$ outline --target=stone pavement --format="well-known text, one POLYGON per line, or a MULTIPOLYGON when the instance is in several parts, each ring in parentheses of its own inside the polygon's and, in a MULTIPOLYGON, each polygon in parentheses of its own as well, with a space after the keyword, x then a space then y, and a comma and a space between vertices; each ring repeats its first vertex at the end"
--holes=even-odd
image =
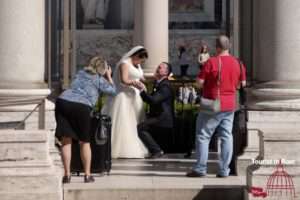
MULTIPOLYGON (((95 174, 96 182, 87 184, 83 183, 83 176, 78 176, 74 175, 70 184, 64 184, 64 200, 86 199, 93 200, 107 200, 105 199, 113 200, 117 199, 128 200, 148 199, 155 200, 166 200, 164 199, 180 200, 191 199, 195 200, 202 199, 217 200, 222 199, 239 200, 243 199, 244 192, 244 188, 246 184, 246 180, 245 176, 231 176, 227 178, 215 178, 215 171, 211 171, 206 178, 189 178, 185 177, 185 173, 190 169, 195 161, 195 159, 183 159, 181 155, 173 155, 166 158, 152 160, 138 159, 123 159, 113 160, 113 165, 112 170, 109 176, 101 176, 95 174)), ((215 169, 216 164, 216 160, 210 160, 209 168, 215 169)))

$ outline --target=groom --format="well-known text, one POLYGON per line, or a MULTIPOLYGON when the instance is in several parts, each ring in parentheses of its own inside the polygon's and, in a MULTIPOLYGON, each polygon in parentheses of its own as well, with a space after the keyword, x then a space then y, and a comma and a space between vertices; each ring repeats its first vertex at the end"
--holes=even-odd
POLYGON ((151 94, 147 94, 145 90, 145 86, 141 87, 141 92, 140 94, 144 102, 150 105, 150 110, 146 118, 143 122, 138 125, 138 134, 140 138, 145 145, 148 149, 151 154, 149 158, 158 158, 163 156, 163 152, 160 146, 156 142, 153 138, 153 134, 163 134, 169 131, 173 128, 174 120, 174 95, 168 79, 169 76, 172 71, 171 65, 166 62, 162 62, 158 66, 154 75, 156 80, 151 94))

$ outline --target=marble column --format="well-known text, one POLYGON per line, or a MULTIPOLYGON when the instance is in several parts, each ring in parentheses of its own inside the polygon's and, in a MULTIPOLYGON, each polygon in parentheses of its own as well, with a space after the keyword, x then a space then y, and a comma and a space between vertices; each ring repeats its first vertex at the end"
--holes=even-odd
POLYGON ((0 35, 0 58, 1 62, 0 73, 0 78, 1 88, 4 86, 3 82, 8 83, 6 82, 12 83, 13 87, 24 86, 24 84, 39 84, 44 82, 45 64, 45 0, 28 0, 24 1, 14 0, 0 0, 0 28, 1 26, 0 35))
MULTIPOLYGON (((291 176, 294 182, 295 189, 300 187, 300 177, 299 172, 300 168, 299 155, 295 152, 300 144, 299 135, 298 131, 300 127, 299 123, 300 99, 300 70, 299 66, 300 46, 300 36, 299 17, 300 1, 288 0, 283 1, 281 0, 254 0, 253 8, 253 55, 254 79, 257 83, 249 89, 249 101, 248 106, 249 110, 248 129, 248 133, 260 131, 259 148, 259 155, 255 159, 275 160, 282 159, 294 161, 292 165, 288 165, 284 166, 285 172, 291 176)), ((248 170, 248 187, 254 186, 268 189, 267 181, 275 171, 275 164, 267 165, 262 164, 260 165, 253 164, 248 170)), ((296 190, 299 197, 300 191, 296 190)), ((250 195, 250 199, 255 198, 250 195)), ((291 198, 287 196, 285 199, 291 198)))
MULTIPOLYGON (((53 200, 63 200, 61 182, 62 172, 60 167, 53 165, 57 160, 52 155, 59 155, 55 149, 53 131, 33 131, 32 129, 45 129, 45 114, 49 120, 54 118, 53 105, 45 106, 45 99, 51 91, 44 84, 45 62, 45 0, 0 0, 0 66, 0 129, 6 129, 0 131, 1 138, 0 141, 0 187, 1 199, 5 200, 12 199, 34 200, 38 199, 53 200), (39 105, 39 111, 31 112, 39 105), (31 130, 13 130, 15 129, 29 129, 31 130)), ((46 126, 46 130, 51 128, 46 126)))
POLYGON ((144 71, 146 76, 151 76, 155 70, 158 64, 163 61, 168 62, 168 44, 169 40, 168 31, 168 19, 169 15, 168 0, 160 1, 162 0, 135 0, 135 20, 134 41, 135 45, 140 44, 145 46, 149 54, 149 58, 146 62, 144 66, 144 71))
MULTIPOLYGON (((0 114, 1 118, 0 122, 0 126, 8 124, 13 121, 22 122, 31 111, 37 106, 37 102, 41 103, 39 111, 34 112, 25 122, 25 127, 30 129, 34 126, 36 128, 44 128, 45 124, 43 124, 45 113, 45 98, 49 95, 50 91, 44 81, 45 71, 45 28, 46 24, 45 7, 45 0, 28 0, 24 1, 14 0, 0 0, 0 61, 0 114)), ((53 103, 47 102, 46 107, 47 122, 51 118, 51 125, 45 125, 53 129, 54 126, 53 103)))
POLYGON ((300 2, 291 0, 287 0, 283 1, 279 0, 266 0, 262 1, 256 0, 254 4, 254 35, 255 33, 254 44, 255 64, 257 79, 260 81, 299 81, 300 79, 299 59, 300 51, 300 37, 299 30, 300 32, 299 21, 300 13, 296 12, 300 7, 300 2))
POLYGON ((251 92, 252 96, 256 99, 251 106, 256 108, 273 109, 291 109, 300 108, 300 80, 300 70, 299 66, 300 46, 299 22, 300 13, 295 11, 300 8, 300 2, 291 0, 282 1, 280 0, 255 0, 254 3, 253 42, 254 42, 253 51, 254 60, 253 64, 254 72, 254 79, 258 82, 262 83, 255 86, 251 92))
MULTIPOLYGON (((296 113, 295 111, 300 111, 300 70, 299 66, 300 46, 300 31, 299 22, 300 15, 297 11, 300 7, 300 1, 287 0, 283 1, 279 0, 255 0, 253 6, 253 66, 255 85, 249 89, 249 98, 248 107, 252 110, 257 110, 273 112, 289 112, 296 113)), ((259 115, 253 115, 256 122, 260 119, 259 115)), ((281 121, 291 120, 292 119, 280 118, 281 121)))

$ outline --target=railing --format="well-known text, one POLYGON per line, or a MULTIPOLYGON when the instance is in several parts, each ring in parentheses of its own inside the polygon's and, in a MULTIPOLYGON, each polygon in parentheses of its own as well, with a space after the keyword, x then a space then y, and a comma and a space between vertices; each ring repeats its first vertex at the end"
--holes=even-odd
POLYGON ((28 91, 24 90, 15 92, 11 92, 7 90, 1 90, 0 93, 0 112, 7 111, 11 107, 19 106, 32 105, 36 105, 26 116, 20 123, 24 123, 37 109, 38 111, 38 129, 45 129, 45 114, 46 108, 45 104, 46 102, 46 98, 49 94, 48 90, 37 91, 37 93, 33 94, 28 91))

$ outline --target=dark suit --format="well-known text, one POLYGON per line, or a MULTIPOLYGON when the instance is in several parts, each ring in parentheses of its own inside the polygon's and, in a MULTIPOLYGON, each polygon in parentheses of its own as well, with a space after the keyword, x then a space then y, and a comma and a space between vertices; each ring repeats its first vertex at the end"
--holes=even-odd
POLYGON ((153 90, 151 94, 147 94, 145 91, 141 92, 141 96, 144 102, 146 102, 150 107, 149 112, 145 121, 144 121, 138 125, 138 132, 139 136, 143 142, 147 147, 152 154, 156 153, 161 151, 161 147, 156 143, 152 136, 153 133, 163 134, 163 133, 172 129, 174 124, 174 94, 168 79, 164 79, 157 84, 154 84, 153 90))

